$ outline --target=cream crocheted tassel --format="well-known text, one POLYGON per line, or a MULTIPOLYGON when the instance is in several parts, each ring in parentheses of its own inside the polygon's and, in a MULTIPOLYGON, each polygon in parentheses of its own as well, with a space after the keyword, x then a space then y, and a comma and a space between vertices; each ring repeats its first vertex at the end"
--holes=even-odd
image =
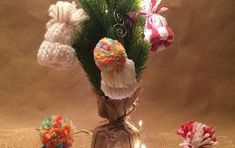
POLYGON ((101 74, 102 80, 101 84, 101 88, 105 94, 107 96, 111 98, 112 99, 119 100, 130 97, 136 90, 139 86, 139 85, 136 80, 136 76, 134 63, 132 60, 128 59, 127 59, 125 64, 123 68, 120 72, 112 74, 111 73, 103 72, 101 74))
POLYGON ((42 43, 40 47, 37 55, 38 63, 44 66, 50 67, 54 68, 58 70, 65 70, 75 66, 78 62, 77 63, 77 58, 75 54, 75 50, 71 47, 74 41, 74 36, 75 32, 79 32, 80 30, 80 23, 81 23, 88 18, 83 9, 77 9, 75 3, 66 2, 58 1, 55 5, 51 5, 49 9, 49 15, 52 19, 46 25, 48 30, 47 31, 44 37, 44 41, 42 43))

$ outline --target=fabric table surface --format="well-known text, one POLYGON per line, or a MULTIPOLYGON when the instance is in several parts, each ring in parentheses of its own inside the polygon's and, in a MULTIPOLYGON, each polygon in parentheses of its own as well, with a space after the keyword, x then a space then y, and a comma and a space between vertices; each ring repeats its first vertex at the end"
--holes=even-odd
MULTIPOLYGON (((0 130, 0 148, 40 148, 41 144, 38 131, 34 128, 21 128, 23 129, 7 130, 0 130)), ((177 148, 179 147, 179 143, 182 142, 182 138, 174 134, 166 133, 154 133, 146 131, 143 131, 143 142, 146 146, 148 148, 177 148)), ((73 147, 76 148, 89 148, 90 146, 91 140, 91 136, 86 134, 81 133, 75 137, 75 141, 73 147)), ((218 142, 219 142, 216 147, 223 148, 235 148, 235 146, 233 145, 231 140, 224 136, 218 136, 218 142)))

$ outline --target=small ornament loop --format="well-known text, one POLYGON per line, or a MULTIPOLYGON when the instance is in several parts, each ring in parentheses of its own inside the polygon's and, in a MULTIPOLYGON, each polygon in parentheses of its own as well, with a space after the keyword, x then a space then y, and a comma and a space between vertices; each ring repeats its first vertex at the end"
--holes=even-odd
POLYGON ((117 11, 118 8, 116 8, 113 13, 114 18, 116 22, 116 23, 124 25, 124 20, 123 16, 119 13, 117 11))
POLYGON ((113 32, 116 38, 120 39, 121 37, 121 39, 126 36, 127 32, 127 29, 124 25, 116 24, 113 26, 113 32))
POLYGON ((121 39, 125 37, 127 33, 127 29, 124 23, 124 18, 121 14, 116 11, 118 11, 118 7, 117 9, 116 7, 113 13, 113 16, 116 22, 117 23, 113 25, 113 32, 114 36, 118 39, 121 39))
POLYGON ((74 135, 80 134, 81 133, 85 133, 92 136, 92 131, 89 131, 85 129, 80 129, 82 130, 79 130, 75 132, 74 131, 74 135))

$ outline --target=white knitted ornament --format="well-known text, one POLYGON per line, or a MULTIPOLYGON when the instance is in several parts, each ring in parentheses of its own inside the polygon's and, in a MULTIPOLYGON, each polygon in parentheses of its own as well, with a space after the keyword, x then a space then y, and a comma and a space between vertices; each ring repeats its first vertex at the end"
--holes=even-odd
POLYGON ((75 54, 76 54, 74 48, 72 48, 72 45, 74 41, 74 36, 75 32, 79 32, 80 30, 80 24, 88 18, 83 9, 78 9, 76 8, 76 4, 73 2, 74 3, 59 1, 54 5, 51 5, 49 9, 49 15, 52 19, 47 23, 47 32, 45 33, 44 40, 41 45, 38 52, 37 56, 38 60, 38 63, 44 66, 50 67, 54 68, 58 70, 65 70, 77 65, 77 58, 75 54))

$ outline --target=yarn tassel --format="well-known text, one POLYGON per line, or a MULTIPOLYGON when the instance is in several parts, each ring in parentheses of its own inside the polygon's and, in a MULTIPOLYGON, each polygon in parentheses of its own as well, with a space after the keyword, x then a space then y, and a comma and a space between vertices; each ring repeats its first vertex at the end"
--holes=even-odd
POLYGON ((136 76, 134 63, 132 60, 128 59, 127 59, 125 64, 123 68, 120 72, 111 74, 113 73, 102 72, 101 74, 102 80, 101 84, 101 88, 105 94, 107 96, 113 99, 118 100, 119 100, 130 97, 136 90, 139 86, 139 85, 136 80, 136 76))

